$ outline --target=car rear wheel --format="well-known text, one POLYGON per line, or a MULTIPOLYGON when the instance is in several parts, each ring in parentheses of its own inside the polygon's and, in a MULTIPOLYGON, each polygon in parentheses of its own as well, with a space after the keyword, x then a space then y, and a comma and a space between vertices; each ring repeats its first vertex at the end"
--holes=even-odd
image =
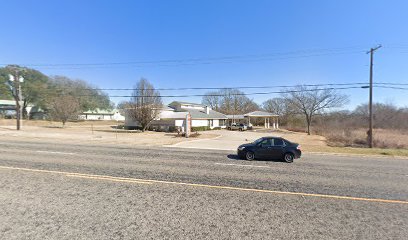
POLYGON ((284 158, 285 162, 290 163, 292 163, 294 159, 294 155, 291 153, 286 153, 284 156, 284 158))
POLYGON ((247 154, 245 155, 247 160, 250 161, 254 160, 255 158, 255 157, 254 153, 249 151, 250 152, 245 153, 247 154))

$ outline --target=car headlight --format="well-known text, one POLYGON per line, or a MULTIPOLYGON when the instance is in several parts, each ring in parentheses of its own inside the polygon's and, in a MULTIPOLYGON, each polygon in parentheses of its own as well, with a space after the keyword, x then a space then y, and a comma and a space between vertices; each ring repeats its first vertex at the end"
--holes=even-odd
POLYGON ((241 151, 245 149, 245 147, 238 147, 238 151, 239 150, 241 151))

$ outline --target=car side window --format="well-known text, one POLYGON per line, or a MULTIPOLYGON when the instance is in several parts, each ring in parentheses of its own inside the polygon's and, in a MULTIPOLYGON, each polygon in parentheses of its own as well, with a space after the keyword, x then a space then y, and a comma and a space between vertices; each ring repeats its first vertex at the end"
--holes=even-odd
POLYGON ((272 144, 271 139, 267 139, 263 140, 260 144, 261 147, 268 147, 272 146, 272 144))
POLYGON ((274 138, 273 141, 273 146, 284 146, 284 141, 283 140, 278 138, 274 138))

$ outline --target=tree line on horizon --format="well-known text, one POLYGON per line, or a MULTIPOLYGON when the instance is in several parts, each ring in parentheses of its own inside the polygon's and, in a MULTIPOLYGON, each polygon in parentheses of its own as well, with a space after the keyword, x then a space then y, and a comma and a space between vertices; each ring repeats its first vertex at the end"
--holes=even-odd
MULTIPOLYGON (((353 111, 341 110, 332 110, 340 108, 349 101, 347 96, 332 89, 320 89, 300 85, 290 89, 283 89, 281 95, 267 100, 260 105, 248 97, 241 90, 233 88, 207 92, 202 99, 202 104, 209 106, 214 110, 229 115, 237 115, 259 110, 263 110, 280 116, 280 125, 290 129, 297 130, 302 129, 310 135, 313 131, 310 126, 316 125, 314 133, 323 127, 327 128, 339 126, 346 128, 365 128, 368 121, 368 108, 367 104, 358 105, 353 111)), ((47 76, 36 69, 20 68, 25 81, 21 84, 23 95, 23 113, 28 118, 26 109, 28 105, 33 105, 47 112, 52 119, 62 121, 64 125, 66 121, 77 118, 80 113, 85 111, 98 109, 112 109, 115 105, 109 100, 109 95, 83 80, 73 79, 63 76, 47 76)), ((130 99, 119 104, 118 109, 127 109, 127 113, 142 124, 144 131, 149 125, 157 116, 157 110, 164 106, 159 92, 147 79, 141 78, 135 85, 130 99)), ((391 104, 375 103, 374 108, 374 128, 408 129, 408 108, 399 108, 391 104)), ((14 66, 7 66, 0 69, 0 99, 13 100, 12 94, 6 83, 14 66)))
POLYGON ((9 74, 14 74, 15 69, 25 80, 21 83, 22 95, 22 108, 24 118, 29 118, 27 107, 32 105, 46 113, 50 119, 61 121, 64 125, 66 121, 77 118, 80 113, 90 110, 101 109, 112 109, 114 105, 110 100, 108 94, 99 90, 94 86, 83 80, 77 79, 72 79, 65 76, 48 76, 37 70, 29 68, 22 67, 15 65, 11 65, 0 68, 0 99, 5 100, 13 100, 11 89, 7 83, 9 80, 9 74))

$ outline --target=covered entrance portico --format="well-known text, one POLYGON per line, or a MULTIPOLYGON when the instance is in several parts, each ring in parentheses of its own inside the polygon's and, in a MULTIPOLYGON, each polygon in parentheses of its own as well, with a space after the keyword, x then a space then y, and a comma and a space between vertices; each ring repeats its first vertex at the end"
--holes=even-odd
POLYGON ((274 114, 272 113, 261 111, 255 111, 243 115, 246 117, 248 121, 248 125, 251 126, 251 118, 254 119, 264 118, 264 127, 267 128, 279 129, 279 120, 278 122, 279 115, 274 114))

